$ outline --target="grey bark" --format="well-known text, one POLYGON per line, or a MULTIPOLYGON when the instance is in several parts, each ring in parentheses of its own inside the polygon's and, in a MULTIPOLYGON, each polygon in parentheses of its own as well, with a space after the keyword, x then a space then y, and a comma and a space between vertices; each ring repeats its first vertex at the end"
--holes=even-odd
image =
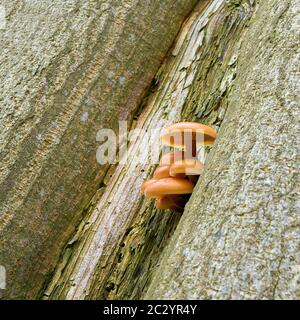
POLYGON ((0 117, 0 264, 7 269, 7 289, 0 291, 1 298, 36 298, 42 291, 57 262, 61 251, 85 213, 84 209, 98 188, 106 173, 107 166, 101 167, 97 164, 95 156, 97 146, 96 132, 103 127, 116 128, 117 119, 131 120, 141 99, 174 39, 184 18, 195 4, 195 0, 175 1, 142 1, 132 0, 116 1, 112 0, 102 1, 5 1, 0 2, 6 8, 7 27, 0 31, 1 40, 0 71, 1 104, 0 117))
POLYGON ((299 245, 300 241, 299 216, 299 119, 299 2, 295 0, 274 1, 258 1, 255 13, 242 38, 241 48, 237 53, 237 76, 228 99, 228 109, 219 131, 217 140, 209 156, 205 170, 196 188, 171 241, 167 247, 145 298, 159 299, 299 299, 300 263, 299 245))
MULTIPOLYGON (((147 137, 141 133, 130 145, 128 161, 125 166, 118 165, 110 180, 108 175, 106 185, 99 190, 94 200, 89 205, 87 213, 65 249, 44 295, 47 299, 136 299, 142 297, 151 281, 153 273, 164 249, 177 226, 180 216, 167 210, 161 211, 154 208, 153 201, 141 196, 140 189, 143 180, 151 176, 156 165, 139 163, 149 157, 146 147, 147 137)), ((237 71, 238 51, 245 31, 253 13, 254 4, 247 1, 229 2, 222 0, 201 1, 184 24, 173 47, 171 54, 155 77, 156 88, 152 88, 143 104, 143 109, 134 126, 145 130, 156 129, 156 135, 152 141, 157 145, 162 128, 171 123, 182 120, 202 122, 219 129, 228 105, 228 99, 237 71)))
MULTIPOLYGON (((57 3, 51 8, 44 2, 28 8, 25 2, 6 3, 9 21, 22 24, 21 17, 28 16, 33 8, 39 8, 39 20, 25 21, 24 26, 6 29, 4 35, 16 35, 5 55, 23 45, 25 41, 18 41, 45 23, 44 30, 54 26, 55 43, 60 45, 52 48, 47 29, 41 33, 41 61, 46 61, 49 49, 54 50, 45 68, 33 74, 28 90, 23 94, 31 99, 39 93, 36 101, 47 103, 46 109, 57 119, 61 108, 69 101, 82 101, 73 110, 77 124, 71 119, 66 122, 66 132, 71 128, 80 132, 79 155, 64 145, 73 136, 68 133, 65 141, 41 145, 39 151, 56 155, 43 160, 47 171, 58 174, 38 177, 34 182, 38 194, 30 193, 22 201, 22 194, 2 188, 0 196, 18 207, 8 229, 10 233, 1 233, 0 266, 5 261, 9 263, 8 289, 3 297, 36 297, 44 291, 44 298, 76 299, 117 298, 239 298, 299 298, 299 173, 297 139, 299 128, 298 92, 299 88, 299 35, 296 18, 299 9, 295 0, 285 1, 210 0, 201 2, 182 28, 170 56, 154 78, 155 88, 150 90, 142 104, 143 112, 132 126, 147 129, 161 127, 179 120, 196 120, 220 129, 218 139, 207 159, 206 169, 182 217, 167 211, 154 210, 152 202, 139 195, 140 182, 152 174, 154 166, 137 166, 133 160, 124 167, 98 168, 88 156, 87 168, 92 169, 90 176, 81 162, 87 149, 82 143, 86 140, 95 152, 95 132, 104 124, 113 127, 119 117, 131 117, 167 48, 162 37, 170 44, 183 17, 189 10, 192 2, 185 2, 184 8, 173 8, 170 3, 160 4, 167 22, 175 11, 177 19, 169 32, 152 19, 158 19, 143 1, 136 4, 141 11, 131 2, 113 2, 111 9, 98 8, 97 3, 89 1, 86 8, 81 2, 57 3), (150 28, 150 34, 128 24, 130 45, 122 44, 128 33, 117 28, 132 20, 150 28), (112 13, 110 31, 106 33, 96 23, 103 15, 112 13), (137 50, 132 62, 122 60, 123 54, 129 47, 137 50), (44 75, 48 80, 49 99, 43 98, 45 87, 38 89, 44 75), (82 128, 80 121, 88 118, 96 129, 82 128), (80 169, 75 177, 71 157, 75 158, 80 169), (128 69, 132 74, 132 87, 123 75, 128 69), (62 17, 57 13, 71 4, 70 12, 62 17), (141 30, 142 35, 137 41, 130 35, 141 30), (113 23, 120 12, 124 12, 125 18, 113 23), (142 74, 147 68, 149 77, 143 82, 142 74), (68 33, 69 24, 76 29, 72 34, 68 33), (108 41, 111 52, 101 46, 108 41), (91 19, 81 25, 83 15, 91 19), (123 98, 133 103, 128 103, 122 107, 123 98), (87 72, 84 65, 96 69, 87 72), (110 70, 118 64, 119 71, 110 70), (127 15, 131 3, 133 12, 127 15), (68 100, 74 90, 74 100, 68 100), (91 177, 100 168, 99 175, 91 177), (38 213, 30 211, 38 207, 38 213), (63 190, 54 191, 62 185, 63 190), (68 26, 61 28, 67 20, 68 26), (110 107, 104 109, 106 101, 110 107), (81 36, 84 32, 91 37, 81 36)), ((15 101, 16 115, 12 117, 8 107, 0 129, 12 136, 9 147, 15 145, 19 148, 5 149, 0 155, 8 161, 13 154, 11 165, 1 161, 2 168, 16 171, 20 186, 25 187, 25 166, 18 172, 18 164, 25 165, 18 157, 26 154, 24 147, 33 144, 34 137, 43 142, 43 131, 34 132, 39 122, 43 123, 43 114, 34 114, 40 104, 26 102, 31 114, 18 134, 24 141, 13 136, 18 124, 20 99, 15 101)), ((21 51, 8 67, 1 73, 3 78, 12 69, 13 81, 6 77, 8 97, 17 99, 22 92, 10 93, 17 85, 26 86, 26 62, 31 69, 39 56, 30 51, 38 37, 33 37, 27 47, 29 52, 20 63, 15 62, 28 51, 21 51)), ((131 144, 129 156, 133 159, 145 156, 142 136, 131 144)), ((36 173, 34 166, 27 174, 36 173)))

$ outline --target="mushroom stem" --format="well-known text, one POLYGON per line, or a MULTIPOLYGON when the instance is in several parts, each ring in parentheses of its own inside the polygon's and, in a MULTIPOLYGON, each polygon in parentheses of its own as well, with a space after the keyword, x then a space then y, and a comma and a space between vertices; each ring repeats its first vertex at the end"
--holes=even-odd
POLYGON ((193 133, 191 132, 184 132, 183 136, 184 154, 184 159, 196 159, 197 157, 197 148, 196 141, 193 137, 193 133))

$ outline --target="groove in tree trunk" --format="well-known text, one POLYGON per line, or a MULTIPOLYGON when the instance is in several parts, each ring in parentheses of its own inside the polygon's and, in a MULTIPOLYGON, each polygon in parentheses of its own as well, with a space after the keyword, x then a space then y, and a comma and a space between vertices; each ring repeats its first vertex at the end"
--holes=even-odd
POLYGON ((6 8, 7 22, 5 30, 0 30, 1 41, 0 72, 1 85, 0 138, 0 263, 7 270, 7 290, 0 290, 0 295, 5 298, 35 298, 42 292, 46 280, 54 269, 62 249, 85 214, 83 210, 97 190, 107 171, 107 166, 100 167, 95 156, 97 147, 96 132, 103 127, 115 129, 118 119, 131 120, 140 101, 173 41, 185 16, 189 13, 197 0, 171 1, 108 0, 102 1, 65 0, 45 1, 4 1, 0 4, 6 8))
MULTIPOLYGON (((90 299, 105 298, 112 299, 141 298, 149 285, 153 274, 159 264, 161 252, 167 244, 179 221, 181 215, 157 210, 153 206, 153 202, 141 196, 139 190, 142 181, 153 174, 154 166, 138 164, 149 155, 144 148, 147 136, 138 136, 131 144, 129 151, 130 162, 123 166, 118 166, 105 188, 99 190, 99 199, 92 202, 85 217, 64 253, 53 277, 45 293, 46 298, 90 299)), ((161 129, 168 124, 182 120, 193 120, 202 122, 218 128, 222 123, 229 101, 228 97, 231 92, 238 69, 238 57, 241 44, 255 6, 247 1, 236 1, 232 4, 225 1, 215 0, 213 1, 202 1, 185 23, 169 57, 156 76, 154 92, 149 94, 142 105, 142 111, 135 126, 146 130, 157 129, 157 133, 153 140, 153 144, 158 142, 161 129)))

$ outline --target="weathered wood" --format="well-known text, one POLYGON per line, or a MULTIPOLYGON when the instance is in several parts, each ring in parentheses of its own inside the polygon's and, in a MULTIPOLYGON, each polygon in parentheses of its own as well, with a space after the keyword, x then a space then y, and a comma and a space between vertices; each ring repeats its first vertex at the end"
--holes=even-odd
POLYGON ((5 7, 7 18, 6 28, 0 31, 1 40, 0 71, 1 97, 0 124, 0 262, 7 270, 7 290, 0 290, 0 295, 5 298, 34 298, 38 296, 57 262, 60 252, 84 214, 83 210, 97 190, 107 171, 107 166, 100 167, 96 161, 96 132, 103 127, 116 128, 117 119, 131 120, 134 112, 174 39, 184 18, 194 6, 197 0, 173 1, 144 0, 68 1, 11 1, 5 0, 0 3, 5 7))
POLYGON ((295 0, 259 1, 248 28, 242 37, 241 47, 237 52, 237 76, 228 99, 228 109, 220 129, 218 139, 209 157, 205 171, 196 188, 171 241, 166 250, 145 298, 165 299, 300 299, 300 263, 299 259, 300 239, 299 212, 299 132, 300 128, 299 99, 299 2, 295 0))
MULTIPOLYGON (((149 155, 143 149, 146 137, 140 135, 132 144, 129 153, 130 162, 124 167, 118 166, 99 200, 92 204, 74 239, 64 253, 53 278, 44 295, 49 298, 88 299, 105 298, 109 299, 140 298, 148 287, 162 252, 180 219, 180 215, 165 211, 154 210, 152 201, 147 200, 140 195, 139 188, 143 180, 152 175, 154 165, 137 165, 137 161, 142 160, 149 155)), ((222 0, 202 1, 182 28, 171 54, 156 76, 157 86, 144 102, 144 108, 138 119, 136 127, 149 130, 153 128, 159 129, 153 143, 158 143, 161 128, 168 124, 181 120, 194 120, 203 122, 218 128, 223 120, 228 104, 228 99, 237 71, 237 54, 243 34, 252 14, 253 6, 246 1, 237 2, 233 5, 222 0)))

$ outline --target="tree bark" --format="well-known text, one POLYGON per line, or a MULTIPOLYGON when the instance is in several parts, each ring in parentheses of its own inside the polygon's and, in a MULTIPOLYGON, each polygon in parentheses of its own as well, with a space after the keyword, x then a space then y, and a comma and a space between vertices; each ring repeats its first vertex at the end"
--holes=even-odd
POLYGON ((3 297, 58 299, 99 299, 176 298, 219 299, 299 298, 299 173, 297 139, 299 128, 298 88, 299 34, 296 21, 297 0, 269 1, 235 0, 202 0, 184 24, 171 51, 154 78, 154 73, 165 55, 184 17, 195 1, 166 2, 154 1, 107 1, 101 6, 93 2, 69 1, 35 5, 40 19, 19 26, 32 10, 21 2, 6 5, 14 27, 4 30, 15 41, 7 42, 6 54, 15 51, 16 57, 9 65, 0 65, 0 75, 5 76, 10 69, 13 77, 2 81, 6 91, 1 128, 6 145, 1 148, 0 198, 1 224, 0 264, 8 268, 7 287, 3 297), (218 130, 218 139, 213 147, 206 149, 205 169, 182 216, 168 211, 155 210, 152 201, 140 196, 141 182, 152 175, 155 165, 140 162, 149 156, 145 147, 147 135, 136 136, 129 145, 129 161, 124 165, 99 167, 95 160, 97 130, 107 126, 116 129, 117 119, 133 119, 131 128, 157 129, 152 142, 157 143, 162 128, 177 121, 195 121, 207 124, 218 130), (30 34, 41 29, 39 35, 31 39, 30 34), (38 56, 33 50, 34 45, 41 48, 38 56), (76 134, 78 139, 70 144, 76 134), (152 79, 152 87, 146 91, 152 79), (19 107, 22 98, 24 107, 19 107), (22 88, 16 93, 12 90, 22 88))
POLYGON ((157 89, 147 97, 137 124, 137 128, 158 129, 157 140, 161 127, 180 120, 196 120, 220 128, 218 140, 209 155, 206 168, 182 217, 167 211, 163 212, 153 208, 153 201, 140 197, 139 188, 143 180, 152 175, 154 166, 138 166, 135 159, 145 157, 143 136, 133 141, 129 153, 132 160, 126 167, 119 166, 96 203, 91 203, 88 214, 66 249, 45 294, 46 298, 88 299, 187 298, 298 298, 299 263, 296 258, 299 247, 299 225, 296 209, 298 197, 296 164, 296 137, 299 127, 297 105, 297 32, 295 20, 296 1, 269 2, 227 1, 203 1, 184 25, 169 58, 156 75, 157 89))
POLYGON ((241 47, 238 51, 237 76, 228 99, 228 108, 223 122, 220 128, 217 141, 210 154, 205 171, 198 184, 171 241, 166 250, 145 297, 157 299, 300 299, 299 281, 300 271, 299 250, 300 238, 299 215, 299 68, 299 2, 294 0, 282 1, 259 1, 248 28, 242 37, 241 47))
POLYGON ((132 0, 116 1, 112 0, 100 1, 11 1, 5 0, 0 3, 6 10, 7 21, 5 30, 0 30, 1 40, 0 77, 1 81, 0 140, 0 157, 1 161, 0 180, 0 264, 6 268, 7 276, 6 290, 0 290, 2 298, 35 298, 40 295, 57 262, 61 251, 86 213, 84 209, 91 200, 107 172, 108 166, 100 167, 96 161, 96 131, 104 127, 115 129, 119 119, 131 121, 139 103, 174 39, 184 18, 195 5, 196 0, 174 1, 142 1, 132 0))
MULTIPOLYGON (((101 191, 100 199, 90 204, 86 215, 70 243, 64 252, 45 294, 46 299, 137 299, 143 296, 160 261, 161 255, 181 218, 180 214, 157 210, 153 206, 153 201, 146 199, 139 194, 142 181, 152 175, 155 165, 142 165, 137 162, 148 157, 145 147, 147 136, 141 135, 131 143, 129 150, 129 163, 124 166, 118 166, 111 179, 101 191)), ((252 16, 254 5, 246 1, 230 2, 215 0, 213 1, 201 1, 181 30, 170 56, 157 74, 154 82, 158 85, 149 94, 143 104, 143 109, 135 126, 147 130, 156 129, 157 133, 152 142, 157 144, 162 127, 180 120, 194 120, 219 128, 223 120, 228 104, 228 100, 237 72, 238 53, 248 24, 252 16)))

